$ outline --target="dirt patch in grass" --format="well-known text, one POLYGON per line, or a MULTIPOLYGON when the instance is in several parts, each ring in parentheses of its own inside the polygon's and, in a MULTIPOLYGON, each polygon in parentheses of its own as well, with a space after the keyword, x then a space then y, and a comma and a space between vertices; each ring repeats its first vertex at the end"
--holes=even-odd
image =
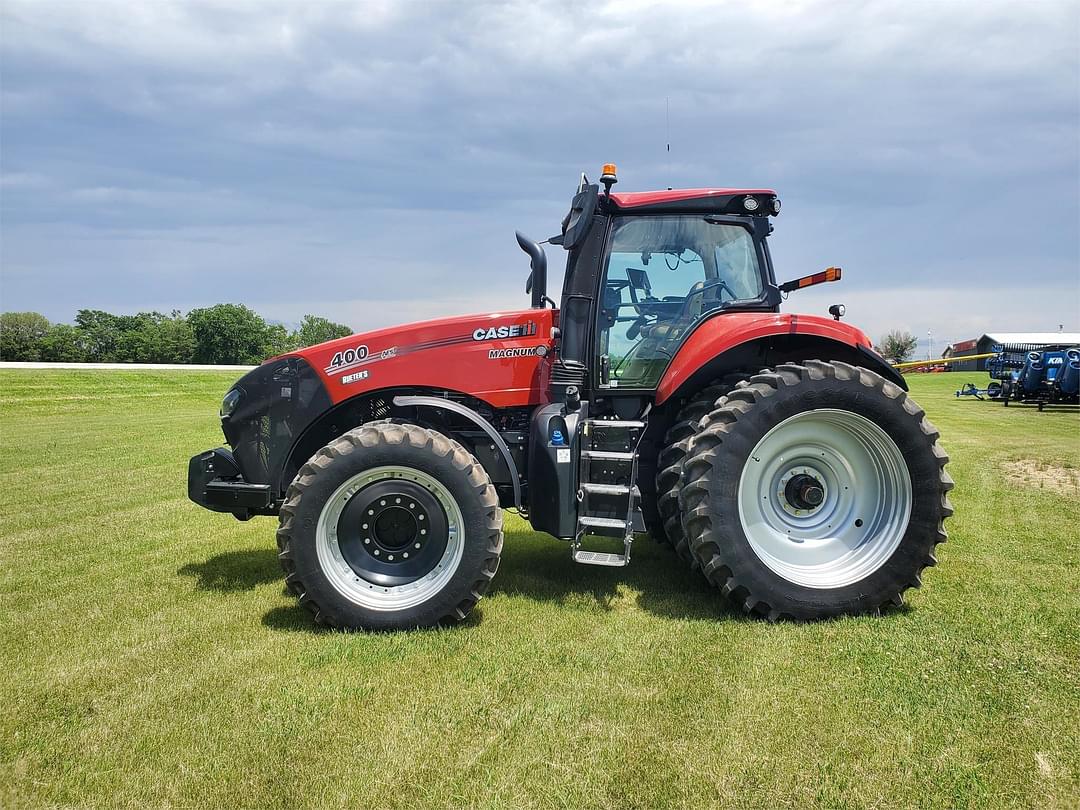
POLYGON ((1080 470, 1066 468, 1028 459, 1002 462, 1002 468, 1006 474, 1026 485, 1063 494, 1074 495, 1080 494, 1080 470))

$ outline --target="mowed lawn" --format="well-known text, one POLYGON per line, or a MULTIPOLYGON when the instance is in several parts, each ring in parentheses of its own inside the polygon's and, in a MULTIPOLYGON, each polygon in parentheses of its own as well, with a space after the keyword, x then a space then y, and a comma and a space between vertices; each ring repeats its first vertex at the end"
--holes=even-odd
POLYGON ((573 565, 567 547, 508 515, 505 551, 492 591, 465 625, 446 630, 375 635, 319 631, 283 589, 274 547, 274 519, 243 522, 201 510, 186 500, 186 459, 221 442, 215 411, 233 375, 189 372, 0 371, 0 622, 5 695, 0 715, 0 806, 443 807, 1075 807, 1080 805, 1080 415, 956 399, 951 393, 965 381, 985 382, 985 374, 945 374, 913 378, 914 393, 942 432, 956 486, 949 541, 904 610, 881 617, 776 626, 736 615, 668 550, 643 537, 627 570, 573 565))

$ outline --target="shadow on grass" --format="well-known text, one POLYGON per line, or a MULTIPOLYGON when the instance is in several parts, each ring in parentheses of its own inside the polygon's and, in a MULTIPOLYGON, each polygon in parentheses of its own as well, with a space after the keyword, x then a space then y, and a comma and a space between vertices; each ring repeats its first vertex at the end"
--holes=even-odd
MULTIPOLYGON (((680 620, 749 620, 736 610, 698 574, 676 556, 673 550, 642 534, 633 545, 630 564, 623 568, 583 565, 572 562, 567 543, 529 532, 512 532, 507 534, 499 569, 489 593, 522 596, 540 601, 562 603, 589 598, 602 608, 611 609, 625 586, 638 592, 636 601, 641 608, 657 615, 680 620)), ((593 539, 589 547, 597 548, 605 541, 593 539)), ((610 550, 621 550, 621 541, 616 541, 610 550)))
POLYGON ((178 569, 178 574, 195 578, 198 589, 228 592, 250 590, 260 585, 280 580, 283 575, 274 550, 270 549, 250 550, 228 552, 216 555, 201 563, 190 563, 178 569))
MULTIPOLYGON (((677 557, 671 549, 643 536, 634 543, 631 564, 623 569, 575 564, 570 558, 568 544, 530 531, 507 532, 499 569, 488 595, 503 594, 559 604, 580 603, 583 598, 603 609, 613 609, 626 587, 636 591, 638 607, 657 615, 680 620, 746 620, 720 594, 677 557)), ((250 590, 264 584, 281 581, 282 574, 274 548, 221 553, 199 563, 189 563, 179 569, 178 574, 194 578, 199 589, 227 592, 250 590)), ((320 631, 309 613, 296 603, 270 609, 261 620, 266 627, 282 631, 320 631)), ((460 627, 476 627, 483 617, 479 608, 460 627)))
MULTIPOLYGON (((314 633, 325 633, 344 632, 316 624, 311 614, 294 600, 293 604, 280 606, 267 611, 262 618, 262 625, 276 631, 314 633)), ((459 631, 474 628, 480 625, 483 616, 482 607, 476 607, 464 621, 454 626, 453 631, 459 631)), ((375 634, 396 634, 400 632, 415 633, 424 633, 437 632, 436 628, 415 628, 407 631, 363 631, 375 634)))
POLYGON ((262 624, 272 630, 313 633, 322 633, 331 632, 329 629, 316 624, 311 614, 294 601, 293 604, 276 607, 266 612, 262 619, 262 624))

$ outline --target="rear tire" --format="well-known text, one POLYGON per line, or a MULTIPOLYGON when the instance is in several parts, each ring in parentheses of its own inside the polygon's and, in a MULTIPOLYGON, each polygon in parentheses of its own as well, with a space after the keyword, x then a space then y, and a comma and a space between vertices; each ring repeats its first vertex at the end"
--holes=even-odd
POLYGON ((934 547, 948 538, 942 521, 953 513, 946 494, 954 485, 944 470, 948 457, 937 443, 939 433, 902 389, 869 370, 837 362, 806 361, 759 374, 727 395, 701 422, 698 434, 691 441, 679 488, 681 512, 690 547, 705 576, 742 610, 774 620, 785 618, 804 620, 879 612, 883 607, 903 605, 903 591, 920 585, 923 568, 936 564, 934 547))
POLYGON ((361 426, 339 437, 315 454, 299 471, 287 493, 278 530, 279 559, 286 575, 286 584, 319 624, 342 629, 394 630, 454 623, 465 618, 487 589, 497 569, 502 547, 502 518, 495 489, 483 467, 458 443, 440 433, 413 425, 382 422, 361 426))
POLYGON ((656 480, 656 501, 660 527, 659 536, 674 548, 678 556, 696 570, 700 566, 690 550, 686 535, 683 530, 679 502, 679 487, 683 464, 689 452, 690 441, 698 431, 700 420, 716 407, 717 401, 748 376, 741 374, 731 374, 705 388, 683 405, 665 436, 663 448, 658 456, 656 480))

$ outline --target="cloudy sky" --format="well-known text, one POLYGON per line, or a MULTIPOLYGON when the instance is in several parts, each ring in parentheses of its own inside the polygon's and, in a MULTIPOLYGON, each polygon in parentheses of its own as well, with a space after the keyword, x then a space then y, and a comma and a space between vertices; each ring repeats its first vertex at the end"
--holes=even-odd
MULTIPOLYGON (((771 245, 782 279, 840 264, 844 282, 791 297, 787 309, 822 313, 833 300, 848 303, 849 318, 875 336, 902 327, 938 344, 992 330, 1080 330, 1080 5, 1075 0, 904 2, 459 2, 66 2, 3 0, 0 4, 0 309, 41 311, 53 320, 70 321, 78 308, 184 310, 225 300, 246 303, 268 318, 294 324, 307 311, 330 316, 361 330, 431 316, 525 306, 526 259, 513 241, 516 227, 540 239, 556 232, 581 169, 595 176, 604 161, 620 165, 620 190, 710 185, 775 187, 785 203, 771 245)), ((561 268, 561 249, 550 250, 550 262, 561 268)))

